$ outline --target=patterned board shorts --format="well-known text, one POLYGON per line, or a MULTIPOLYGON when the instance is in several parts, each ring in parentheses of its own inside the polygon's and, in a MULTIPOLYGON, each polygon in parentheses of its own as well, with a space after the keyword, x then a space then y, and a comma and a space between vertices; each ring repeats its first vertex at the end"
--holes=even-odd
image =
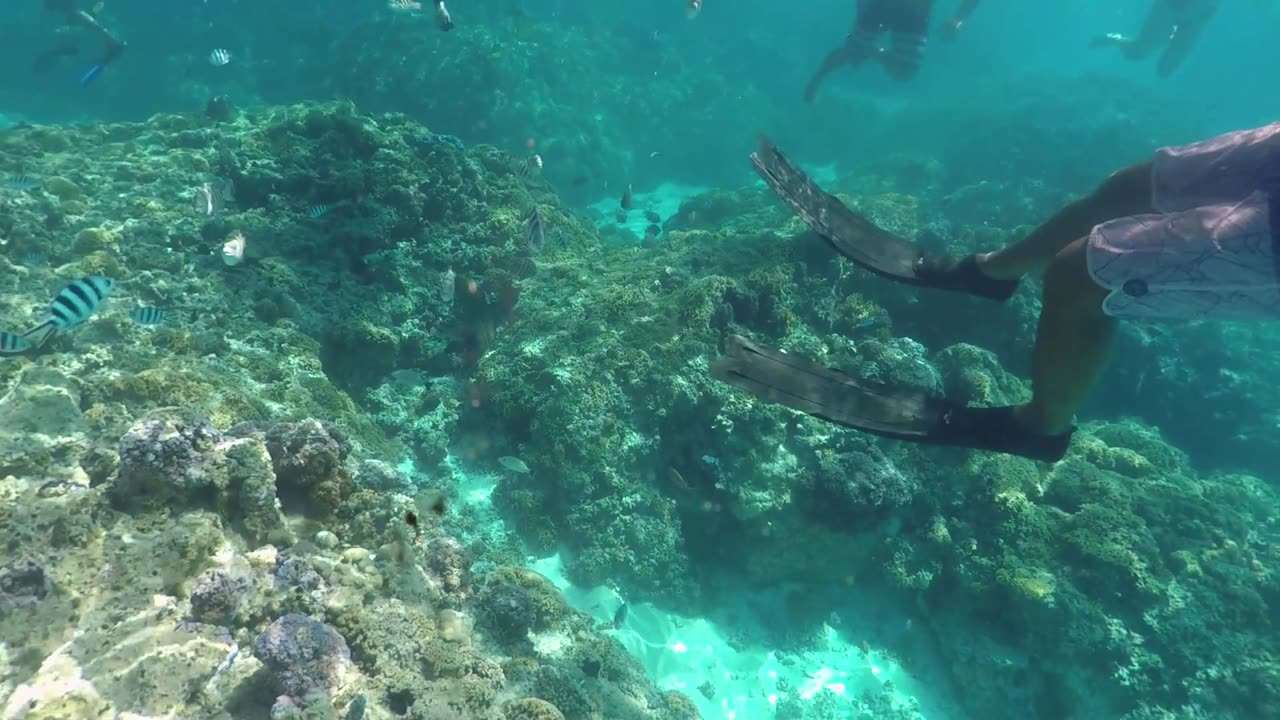
POLYGON ((1260 128, 1231 133, 1190 145, 1159 149, 1153 161, 1153 207, 1162 214, 1127 217, 1099 224, 1090 235, 1086 254, 1090 274, 1099 285, 1111 291, 1103 303, 1104 312, 1114 317, 1146 319, 1225 319, 1280 318, 1280 180, 1280 122, 1260 128))

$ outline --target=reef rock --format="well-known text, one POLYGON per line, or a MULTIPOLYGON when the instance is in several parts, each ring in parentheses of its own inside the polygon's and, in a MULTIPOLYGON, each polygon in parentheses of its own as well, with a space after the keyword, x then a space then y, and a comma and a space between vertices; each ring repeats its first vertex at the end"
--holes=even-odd
POLYGON ((190 507, 213 507, 234 524, 239 524, 252 539, 263 540, 273 531, 286 529, 276 495, 276 480, 266 448, 258 437, 226 437, 203 418, 182 410, 156 410, 135 422, 121 439, 119 449, 120 467, 113 494, 121 504, 153 507, 183 503, 190 507))
POLYGON ((301 496, 308 508, 330 516, 351 492, 351 477, 344 463, 351 451, 351 444, 345 433, 331 424, 315 419, 299 421, 278 423, 267 430, 265 440, 280 487, 287 494, 301 496))
POLYGON ((31 559, 24 559, 12 563, 0 569, 0 610, 8 611, 13 608, 32 605, 44 599, 52 587, 42 565, 31 559))
POLYGON ((302 614, 288 614, 274 621, 254 641, 254 655, 270 670, 280 691, 289 698, 302 698, 316 692, 327 693, 339 684, 350 663, 350 652, 344 639, 334 628, 302 614))
POLYGON ((25 371, 9 393, 0 398, 0 476, 7 474, 48 476, 52 474, 75 476, 78 464, 63 462, 69 457, 73 459, 84 454, 88 446, 86 435, 88 428, 82 413, 78 382, 56 371, 33 366, 25 371))

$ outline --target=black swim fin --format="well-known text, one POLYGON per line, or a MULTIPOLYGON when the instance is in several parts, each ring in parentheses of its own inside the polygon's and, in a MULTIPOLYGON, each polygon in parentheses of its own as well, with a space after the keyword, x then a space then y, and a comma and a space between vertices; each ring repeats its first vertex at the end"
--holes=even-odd
POLYGON ((1072 432, 1052 436, 1038 435, 1018 426, 1011 407, 991 408, 969 408, 914 389, 866 385, 843 373, 761 345, 735 334, 726 338, 724 355, 711 364, 711 376, 744 389, 759 398, 784 405, 832 423, 891 438, 926 444, 954 446, 1012 454, 1045 461, 1057 461, 1066 454, 1072 432))
POLYGON ((1001 301, 1008 299, 1017 288, 1017 280, 999 280, 983 275, 972 256, 959 260, 928 257, 913 243, 881 228, 846 206, 835 196, 825 191, 801 170, 791 163, 767 137, 761 136, 758 150, 751 155, 752 164, 759 176, 812 230, 848 259, 868 271, 900 282, 967 293, 1001 301))

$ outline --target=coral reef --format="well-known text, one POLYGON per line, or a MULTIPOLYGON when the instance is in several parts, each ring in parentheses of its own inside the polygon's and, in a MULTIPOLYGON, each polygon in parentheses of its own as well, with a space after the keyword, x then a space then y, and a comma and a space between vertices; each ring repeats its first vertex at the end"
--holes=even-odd
MULTIPOLYGON (((84 272, 109 272, 138 301, 174 309, 175 323, 138 327, 112 306, 35 354, 0 362, 0 524, 9 558, 0 574, 0 715, 50 719, 134 714, 258 718, 349 713, 420 720, 673 720, 698 716, 690 698, 656 689, 613 636, 567 606, 548 581, 518 566, 527 554, 562 548, 568 577, 692 615, 718 606, 725 595, 792 583, 774 639, 802 645, 834 614, 825 601, 855 584, 913 612, 970 715, 998 720, 1031 717, 1271 717, 1276 711, 1277 498, 1273 482, 1275 337, 1230 327, 1188 329, 1195 348, 1143 328, 1121 336, 1114 393, 1104 392, 1065 461, 1048 468, 1024 460, 871 439, 749 399, 706 375, 724 332, 747 333, 870 381, 904 384, 979 404, 1017 403, 1037 302, 1028 290, 1001 308, 928 300, 918 289, 868 281, 759 188, 694 196, 665 225, 662 241, 633 246, 604 240, 544 180, 522 177, 502 150, 453 140, 399 115, 367 115, 348 103, 251 109, 226 120, 170 113, 127 125, 19 128, 0 133, 0 166, 41 158, 42 188, 5 195, 0 328, 36 325, 52 288, 84 272), (457 466, 501 472, 491 499, 521 539, 469 526, 487 494, 459 483, 457 466), (235 182, 236 201, 216 216, 191 216, 190 189, 220 177, 235 182), (543 253, 531 257, 521 223, 534 206, 552 229, 543 253), (246 262, 233 268, 210 256, 233 230, 249 238, 246 262), (439 513, 418 502, 427 488, 443 489, 439 513), (39 250, 49 261, 17 264, 13 258, 39 250), (528 473, 496 463, 517 454, 528 473), (1184 410, 1204 401, 1210 423, 1184 410)), ((1026 119, 1069 104, 1036 92, 993 126, 989 110, 956 118, 981 141, 935 153, 936 136, 839 173, 838 195, 893 231, 965 252, 998 243, 1092 180, 1095 167, 1065 166, 1033 187, 1014 180, 1041 157, 1029 148, 1065 140, 1026 119), (972 175, 991 156, 1006 158, 1005 179, 972 175)), ((511 47, 485 36, 464 49, 376 20, 334 50, 345 66, 337 80, 375 102, 434 81, 490 88, 549 52, 535 41, 511 47)), ((476 109, 477 94, 412 93, 422 115, 489 117, 507 147, 523 138, 529 100, 476 109)), ((779 702, 779 717, 910 717, 915 710, 890 697, 837 698, 779 702)), ((567 123, 565 174, 617 173, 635 163, 620 151, 591 153, 597 119, 580 113, 567 123)), ((1090 163, 1149 139, 1101 119, 1066 137, 1090 163)), ((605 87, 573 78, 574 94, 605 87)), ((904 128, 926 122, 904 110, 904 128)), ((610 103, 630 93, 609 84, 610 103)))
MULTIPOLYGON (((524 560, 511 543, 463 543, 449 531, 457 522, 420 503, 424 477, 451 489, 442 463, 467 407, 465 389, 451 377, 470 354, 495 340, 474 327, 509 322, 496 295, 515 286, 498 265, 519 255, 519 224, 533 192, 568 244, 586 248, 598 242, 586 226, 558 210, 554 195, 519 182, 490 150, 437 142, 425 164, 411 140, 429 133, 402 117, 370 117, 338 104, 245 112, 219 126, 203 116, 160 115, 144 123, 101 127, 113 140, 82 127, 17 129, 0 134, 0 162, 43 152, 43 178, 62 178, 27 194, 2 195, 7 246, 0 265, 14 282, 0 297, 0 327, 39 323, 40 305, 65 277, 107 271, 139 301, 174 311, 172 323, 139 327, 110 305, 76 331, 57 336, 41 354, 0 362, 0 532, 11 555, 0 572, 0 717, 47 718, 141 714, 180 717, 389 717, 492 720, 511 706, 539 713, 534 677, 560 660, 536 661, 522 679, 507 679, 494 657, 506 652, 487 619, 500 586, 527 599, 533 630, 559 629, 585 641, 599 634, 589 620, 569 610, 548 582, 510 562, 524 560), (237 201, 216 217, 191 217, 189 188, 212 177, 234 178, 237 201), (375 420, 376 390, 390 383, 422 390, 414 404, 375 420), (230 268, 209 255, 234 228, 250 238, 247 262, 230 268), (418 292, 450 266, 478 295, 418 292), (47 264, 19 267, 12 257, 40 247, 47 264), (317 222, 307 217, 307 207, 324 201, 338 206, 317 222), (355 269, 358 281, 339 291, 329 281, 355 269), (398 469, 410 453, 421 462, 419 474, 398 469), (479 586, 470 569, 482 561, 487 569, 479 586), (136 153, 144 145, 168 149, 154 155, 136 153)), ((602 679, 583 692, 588 707, 605 707, 619 689, 602 679)))

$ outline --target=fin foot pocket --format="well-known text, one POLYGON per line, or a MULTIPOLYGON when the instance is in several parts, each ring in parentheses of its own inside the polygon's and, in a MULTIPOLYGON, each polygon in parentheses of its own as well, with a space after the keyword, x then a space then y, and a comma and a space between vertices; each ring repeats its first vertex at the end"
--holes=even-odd
POLYGON ((1057 461, 1065 455, 1072 433, 1050 436, 1036 434, 1019 425, 1012 408, 968 408, 914 389, 866 385, 845 374, 753 342, 733 334, 726 338, 724 354, 710 365, 712 376, 768 401, 777 403, 833 423, 886 437, 927 444, 964 447, 1017 455, 1044 461, 1057 461))

